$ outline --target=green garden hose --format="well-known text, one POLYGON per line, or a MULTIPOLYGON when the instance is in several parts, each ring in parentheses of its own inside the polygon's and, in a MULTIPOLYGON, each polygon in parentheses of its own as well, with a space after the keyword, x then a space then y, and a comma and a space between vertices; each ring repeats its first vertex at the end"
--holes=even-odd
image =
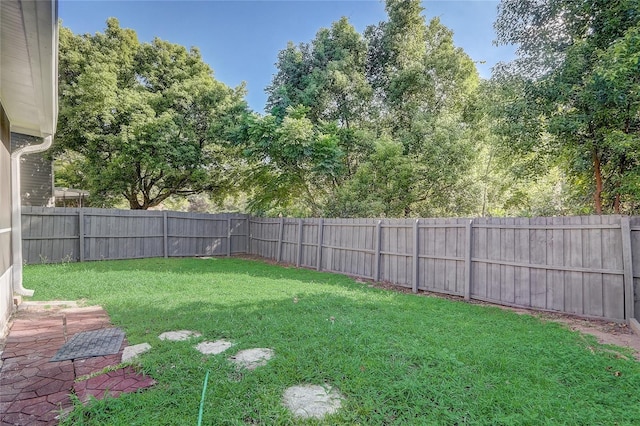
POLYGON ((199 410, 198 422, 198 426, 201 426, 202 422, 203 413, 205 396, 206 392, 209 374, 209 370, 208 370, 205 377, 204 382, 202 393, 199 410))

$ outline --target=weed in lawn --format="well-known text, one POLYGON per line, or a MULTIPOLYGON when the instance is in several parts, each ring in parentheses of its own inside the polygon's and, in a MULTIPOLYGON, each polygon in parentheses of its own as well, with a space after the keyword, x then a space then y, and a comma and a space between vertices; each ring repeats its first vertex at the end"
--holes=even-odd
POLYGON ((196 422, 205 372, 211 371, 203 412, 203 424, 588 424, 633 424, 640 416, 640 364, 615 355, 620 349, 605 350, 593 339, 571 331, 560 325, 490 307, 396 293, 368 287, 343 276, 275 266, 248 260, 219 259, 155 259, 52 265, 33 265, 25 268, 25 282, 40 300, 88 298, 88 303, 105 306, 116 326, 125 330, 130 343, 150 342, 154 349, 138 358, 143 371, 159 383, 152 389, 76 408, 65 424, 183 424, 196 422), (341 409, 324 420, 298 420, 281 404, 285 389, 300 384, 329 385, 338 389, 345 398, 341 409), (238 372, 225 353, 204 356, 193 348, 196 343, 220 339, 235 342, 234 351, 256 348, 272 348, 276 356, 257 370, 238 372), (180 342, 162 341, 157 336, 166 330, 198 330, 203 337, 180 342))

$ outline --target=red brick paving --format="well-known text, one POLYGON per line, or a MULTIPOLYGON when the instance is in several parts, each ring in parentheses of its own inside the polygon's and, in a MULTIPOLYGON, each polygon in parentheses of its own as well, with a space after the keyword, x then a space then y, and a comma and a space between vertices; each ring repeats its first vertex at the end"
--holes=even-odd
POLYGON ((100 307, 66 309, 54 311, 30 310, 19 311, 14 318, 1 358, 3 362, 0 371, 0 425, 54 425, 58 423, 56 418, 62 410, 70 409, 72 405, 69 395, 75 393, 81 401, 88 401, 92 397, 99 399, 109 396, 116 397, 123 393, 133 392, 153 385, 156 381, 135 372, 133 368, 128 367, 94 376, 97 372, 120 363, 122 351, 127 345, 125 338, 118 354, 106 356, 56 362, 49 361, 66 341, 62 318, 66 317, 67 328, 66 333, 68 338, 81 331, 91 331, 111 326, 108 314, 100 307), (82 380, 84 375, 91 378, 82 380))

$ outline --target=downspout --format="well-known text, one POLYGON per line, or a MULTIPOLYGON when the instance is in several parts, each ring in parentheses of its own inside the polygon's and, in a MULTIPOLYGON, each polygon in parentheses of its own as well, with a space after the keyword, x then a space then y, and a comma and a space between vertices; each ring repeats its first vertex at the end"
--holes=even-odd
POLYGON ((25 155, 42 152, 50 148, 53 140, 53 136, 46 136, 42 144, 32 145, 28 145, 17 150, 11 154, 11 168, 12 178, 11 182, 12 196, 12 236, 11 240, 13 264, 12 273, 13 290, 15 294, 26 296, 32 296, 35 291, 23 288, 23 267, 22 242, 21 205, 22 203, 20 191, 20 169, 21 157, 25 155))

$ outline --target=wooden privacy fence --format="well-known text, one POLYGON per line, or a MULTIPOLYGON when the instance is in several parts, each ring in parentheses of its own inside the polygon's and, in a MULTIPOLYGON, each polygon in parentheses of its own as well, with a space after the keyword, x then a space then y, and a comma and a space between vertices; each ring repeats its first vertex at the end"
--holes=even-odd
POLYGON ((380 281, 385 281, 414 289, 453 295, 510 306, 564 312, 589 317, 623 320, 631 318, 640 308, 634 297, 634 279, 639 283, 640 275, 633 275, 634 270, 640 272, 640 219, 621 216, 587 216, 582 217, 532 218, 424 219, 413 220, 335 219, 250 219, 250 253, 283 262, 380 281))
POLYGON ((216 215, 155 211, 23 207, 23 259, 29 263, 185 256, 220 256, 247 253, 299 266, 392 283, 409 288, 459 296, 503 305, 555 311, 619 321, 640 317, 640 302, 636 300, 640 287, 640 217, 600 216, 533 218, 421 219, 321 219, 255 218, 238 214, 220 214, 216 215))
POLYGON ((23 259, 27 263, 103 260, 162 257, 203 256, 221 256, 247 252, 247 219, 246 215, 226 214, 215 215, 160 211, 146 211, 81 208, 45 208, 24 206, 22 212, 23 259))

